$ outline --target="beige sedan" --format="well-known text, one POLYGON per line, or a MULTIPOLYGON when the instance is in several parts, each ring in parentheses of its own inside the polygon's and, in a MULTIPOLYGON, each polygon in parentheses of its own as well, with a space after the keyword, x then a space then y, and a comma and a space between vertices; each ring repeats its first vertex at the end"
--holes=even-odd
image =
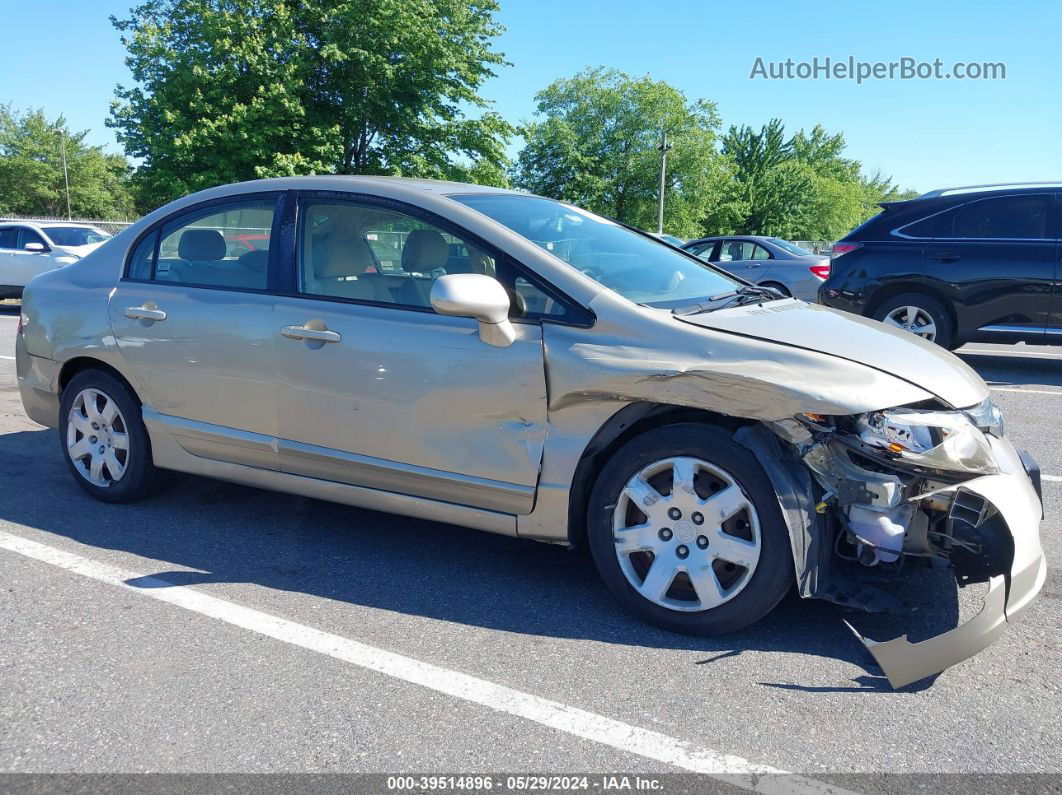
POLYGON ((37 277, 26 289, 17 342, 17 366, 23 404, 33 420, 58 429, 73 480, 98 499, 119 503, 145 498, 168 469, 564 545, 588 544, 605 584, 624 605, 651 623, 684 633, 737 631, 767 614, 795 583, 801 595, 877 609, 887 601, 874 585, 914 558, 953 566, 960 582, 989 581, 986 607, 973 621, 922 643, 866 641, 895 686, 927 676, 984 648, 1033 599, 1044 581, 1037 469, 1007 441, 983 380, 945 350, 881 325, 755 287, 650 236, 564 203, 510 191, 450 183, 367 177, 311 177, 267 180, 210 189, 156 210, 74 265, 37 277))

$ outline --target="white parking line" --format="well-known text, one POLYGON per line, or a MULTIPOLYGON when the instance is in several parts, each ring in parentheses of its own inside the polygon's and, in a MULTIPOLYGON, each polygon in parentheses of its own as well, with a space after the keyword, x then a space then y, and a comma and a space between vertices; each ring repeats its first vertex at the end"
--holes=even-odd
POLYGON ((15 360, 15 356, 0 355, 0 359, 11 360, 15 360))
POLYGON ((1062 476, 1047 475, 1041 474, 1041 480, 1053 482, 1062 482, 1062 476))
POLYGON ((338 636, 168 582, 160 578, 146 576, 0 531, 0 548, 215 619, 382 674, 534 722, 565 733, 692 772, 712 775, 732 784, 757 792, 788 793, 795 792, 845 795, 847 791, 819 781, 794 774, 767 777, 763 774, 783 774, 787 771, 755 763, 610 718, 338 636))
POLYGON ((993 391, 1016 393, 1043 394, 1062 396, 1062 390, 1049 390, 1007 387, 1000 387, 992 386, 988 388, 993 391))

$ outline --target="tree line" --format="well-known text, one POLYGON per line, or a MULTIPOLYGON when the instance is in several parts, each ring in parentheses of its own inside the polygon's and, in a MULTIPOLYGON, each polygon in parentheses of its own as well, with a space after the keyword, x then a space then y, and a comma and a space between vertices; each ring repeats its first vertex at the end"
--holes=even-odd
POLYGON ((70 133, 61 118, 48 123, 42 111, 0 108, 0 213, 57 214, 64 202, 59 146, 66 143, 74 215, 95 216, 145 212, 179 196, 217 184, 263 177, 308 174, 383 174, 447 179, 519 188, 571 202, 642 228, 655 228, 661 134, 666 130, 669 142, 665 213, 665 231, 684 236, 732 232, 769 234, 792 239, 835 239, 873 213, 878 202, 906 197, 886 176, 866 174, 858 161, 844 157, 844 136, 817 127, 788 134, 777 118, 758 129, 730 126, 724 133, 717 105, 705 99, 690 99, 670 84, 599 67, 553 82, 537 94, 534 118, 516 125, 500 117, 481 94, 484 83, 509 64, 494 45, 502 32, 496 0, 145 0, 125 18, 111 18, 125 47, 133 84, 118 87, 107 122, 132 161, 83 144, 87 131, 70 133), (524 141, 514 161, 507 156, 514 141, 524 141))

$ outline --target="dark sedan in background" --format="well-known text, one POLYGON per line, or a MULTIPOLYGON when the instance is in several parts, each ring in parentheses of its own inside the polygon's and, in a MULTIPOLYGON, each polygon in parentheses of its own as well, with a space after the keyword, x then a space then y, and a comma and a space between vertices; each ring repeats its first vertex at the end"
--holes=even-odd
POLYGON ((857 228, 833 246, 831 274, 820 290, 821 303, 876 319, 952 349, 971 341, 1055 344, 1062 341, 1062 284, 1060 234, 1062 227, 1062 182, 972 186, 935 190, 914 199, 882 204, 882 212, 857 228))
POLYGON ((705 237, 685 244, 683 249, 747 281, 776 289, 784 294, 812 302, 817 302, 819 288, 829 274, 830 264, 828 259, 779 238, 747 235, 705 237))

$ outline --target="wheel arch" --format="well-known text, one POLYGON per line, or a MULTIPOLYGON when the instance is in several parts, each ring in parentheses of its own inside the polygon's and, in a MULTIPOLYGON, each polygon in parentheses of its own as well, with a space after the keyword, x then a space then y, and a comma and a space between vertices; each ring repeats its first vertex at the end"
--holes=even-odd
POLYGON ((603 423, 585 447, 575 470, 570 491, 568 510, 568 542, 570 546, 578 546, 584 541, 586 532, 586 516, 590 494, 601 470, 611 454, 628 441, 651 429, 681 423, 696 422, 733 431, 752 422, 707 410, 669 404, 663 404, 643 401, 630 404, 617 411, 603 423))
POLYGON ((884 303, 900 295, 907 294, 922 294, 932 298, 941 304, 948 316, 953 334, 957 333, 957 319, 955 309, 952 303, 941 291, 927 284, 918 282, 904 282, 884 286, 875 292, 872 298, 866 305, 865 313, 866 317, 872 317, 884 303))
POLYGON ((79 373, 94 369, 104 372, 117 379, 127 387, 138 403, 143 404, 136 389, 127 377, 112 365, 102 360, 88 356, 76 356, 63 363, 58 378, 58 394, 61 399, 63 393, 70 382, 79 373))

